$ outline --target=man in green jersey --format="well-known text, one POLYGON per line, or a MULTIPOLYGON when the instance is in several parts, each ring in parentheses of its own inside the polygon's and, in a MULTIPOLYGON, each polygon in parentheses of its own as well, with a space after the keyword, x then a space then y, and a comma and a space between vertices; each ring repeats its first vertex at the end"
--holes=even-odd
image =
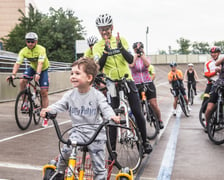
MULTIPOLYGON (((100 70, 103 70, 107 77, 113 80, 118 80, 122 79, 126 75, 128 75, 128 85, 131 91, 127 95, 131 110, 135 117, 137 125, 141 133, 145 153, 149 153, 153 150, 150 144, 147 140, 146 129, 146 124, 144 116, 141 110, 140 99, 138 95, 138 91, 133 80, 128 64, 131 64, 133 61, 133 56, 131 55, 127 41, 123 38, 118 36, 116 37, 112 36, 113 26, 113 22, 112 17, 108 14, 101 14, 96 20, 96 25, 102 38, 102 39, 93 46, 93 53, 94 59, 100 66, 100 70)), ((116 128, 110 128, 110 135, 111 143, 113 150, 115 150, 116 138, 116 128)), ((115 96, 115 97, 111 95, 108 100, 113 108, 119 107, 119 98, 115 96)))
MULTIPOLYGON (((23 76, 32 77, 33 77, 35 81, 39 82, 41 90, 42 102, 42 107, 44 108, 48 107, 48 102, 49 102, 48 98, 48 94, 49 80, 48 75, 49 61, 46 54, 46 49, 42 46, 37 44, 38 42, 38 38, 37 34, 33 32, 28 32, 25 37, 26 43, 27 46, 20 50, 16 63, 14 65, 11 77, 14 78, 16 77, 16 74, 20 66, 26 58, 26 60, 30 62, 30 67, 26 69, 24 73, 23 72, 23 76)), ((27 81, 26 79, 21 79, 20 82, 20 89, 21 91, 25 89, 27 81)), ((48 123, 47 119, 43 119, 42 126, 47 128, 48 124, 48 123)), ((23 103, 24 109, 27 109, 27 104, 23 103)))

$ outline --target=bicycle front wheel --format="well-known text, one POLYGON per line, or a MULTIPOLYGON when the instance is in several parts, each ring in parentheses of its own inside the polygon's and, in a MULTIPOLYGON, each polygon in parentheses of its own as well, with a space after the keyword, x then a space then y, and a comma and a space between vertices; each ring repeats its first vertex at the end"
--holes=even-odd
POLYGON ((206 127, 205 112, 207 107, 207 105, 209 101, 209 99, 207 100, 203 103, 199 112, 199 119, 201 124, 203 128, 207 128, 206 127))
MULTIPOLYGON (((222 110, 219 112, 217 112, 217 108, 214 108, 210 115, 208 119, 207 126, 208 135, 210 140, 216 144, 219 145, 224 143, 224 119, 223 110, 222 110)), ((222 104, 220 108, 223 108, 223 106, 222 104)))
POLYGON ((155 113, 151 107, 150 104, 146 103, 143 103, 142 105, 143 109, 142 107, 145 117, 146 121, 147 137, 150 140, 155 139, 157 135, 158 135, 160 130, 159 125, 159 121, 156 115, 155 114, 155 113))
POLYGON ((41 118, 40 116, 40 112, 42 108, 42 97, 39 90, 37 90, 36 93, 36 97, 33 101, 33 114, 34 122, 36 125, 39 124, 41 118))
POLYGON ((190 96, 189 100, 191 105, 193 105, 194 101, 193 103, 194 99, 194 92, 192 88, 190 90, 190 96))
POLYGON ((21 130, 26 130, 29 126, 31 122, 32 118, 32 108, 31 97, 27 91, 28 90, 22 90, 18 95, 16 99, 15 106, 15 116, 16 122, 18 126, 21 130))
POLYGON ((115 164, 119 170, 123 167, 128 167, 133 170, 133 173, 136 173, 141 164, 142 160, 143 154, 142 140, 139 132, 133 120, 130 117, 129 122, 129 126, 130 130, 121 127, 117 128, 118 135, 116 139, 116 157, 113 150, 111 146, 109 128, 108 126, 107 133, 107 145, 108 151, 110 155, 115 161, 115 164))
POLYGON ((181 108, 184 113, 186 117, 189 117, 189 111, 187 106, 188 106, 183 96, 184 95, 180 95, 179 97, 179 101, 181 108))

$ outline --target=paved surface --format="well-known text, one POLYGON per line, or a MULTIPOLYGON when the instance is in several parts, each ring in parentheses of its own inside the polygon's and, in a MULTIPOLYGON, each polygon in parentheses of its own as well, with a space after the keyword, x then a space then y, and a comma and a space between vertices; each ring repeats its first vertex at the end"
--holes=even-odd
MULTIPOLYGON (((200 96, 204 89, 206 81, 203 79, 202 74, 203 65, 200 64, 195 67, 201 79, 197 85, 199 94, 195 99, 195 103, 192 107, 191 116, 187 118, 179 111, 176 118, 171 115, 173 98, 170 93, 167 81, 167 74, 169 70, 169 66, 156 65, 156 70, 157 74, 155 83, 157 87, 158 101, 162 113, 162 117, 165 123, 165 129, 162 131, 157 139, 151 142, 154 149, 152 153, 144 158, 142 165, 135 179, 148 180, 157 179, 188 180, 190 179, 195 180, 219 180, 223 179, 224 145, 216 146, 208 138, 207 134, 205 134, 198 120, 198 115, 201 102, 200 96)), ((15 123, 14 112, 14 102, 0 103, 0 106, 0 179, 21 180, 40 180, 42 175, 41 172, 42 166, 58 154, 58 142, 53 126, 44 129, 38 125, 36 126, 32 123, 29 129, 25 131, 19 130, 15 123)), ((63 124, 61 125, 62 131, 68 128, 70 124, 68 115, 64 114, 60 114, 57 119, 63 124)), ((64 94, 62 93, 50 95, 50 103, 54 102, 64 94)), ((179 66, 184 71, 185 66, 179 66)), ((115 179, 113 175, 111 179, 115 179)))

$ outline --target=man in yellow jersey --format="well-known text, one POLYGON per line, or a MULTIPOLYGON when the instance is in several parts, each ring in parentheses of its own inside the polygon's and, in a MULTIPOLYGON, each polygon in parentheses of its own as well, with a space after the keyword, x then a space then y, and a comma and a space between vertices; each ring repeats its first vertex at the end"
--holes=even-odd
MULTIPOLYGON (((172 85, 173 91, 174 100, 173 105, 173 115, 176 116, 176 112, 178 97, 178 82, 180 83, 180 87, 181 93, 182 93, 187 104, 188 104, 188 99, 187 99, 185 90, 183 82, 183 75, 182 71, 176 68, 177 66, 178 65, 174 62, 173 62, 171 63, 170 64, 171 70, 168 74, 168 80, 171 85, 172 85)), ((189 106, 188 105, 188 109, 191 110, 189 106)))
POLYGON ((93 54, 92 49, 94 45, 98 40, 99 39, 95 36, 91 36, 87 38, 87 42, 89 47, 86 51, 85 50, 84 57, 87 57, 93 59, 93 54))
MULTIPOLYGON (((28 32, 25 37, 26 43, 27 46, 20 50, 16 63, 15 63, 13 68, 12 75, 7 78, 8 81, 9 77, 15 78, 18 70, 21 64, 23 63, 24 59, 25 59, 30 62, 30 67, 26 69, 23 75, 23 76, 34 77, 35 81, 39 82, 41 90, 42 102, 42 107, 45 108, 48 106, 48 101, 49 103, 48 96, 48 90, 49 84, 48 75, 49 61, 46 54, 46 49, 42 46, 37 44, 38 42, 38 38, 37 34, 33 32, 28 32)), ((20 89, 21 91, 25 89, 27 81, 26 79, 21 79, 20 82, 20 89)), ((42 126, 44 127, 48 127, 48 123, 47 119, 43 119, 42 126)), ((24 103, 23 106, 24 109, 27 109, 27 104, 24 103)))
MULTIPOLYGON (((132 77, 128 64, 131 64, 133 61, 133 57, 130 52, 128 44, 126 40, 118 35, 115 38, 112 34, 113 28, 113 22, 112 17, 108 14, 103 14, 98 16, 96 20, 96 25, 102 38, 101 40, 94 45, 93 50, 94 60, 99 64, 100 68, 106 75, 108 77, 113 80, 118 80, 122 79, 126 75, 128 75, 128 85, 131 90, 127 95, 131 110, 135 117, 137 125, 141 133, 143 142, 144 150, 145 153, 149 153, 153 150, 146 138, 147 137, 146 132, 146 124, 144 116, 141 110, 140 99, 138 95, 138 91, 132 77)), ((116 128, 110 128, 110 134, 111 144, 114 151, 116 150, 116 128)), ((119 107, 119 98, 112 93, 111 93, 108 101, 109 101, 112 107, 115 108, 119 107)), ((109 81, 107 85, 114 82, 109 81)))

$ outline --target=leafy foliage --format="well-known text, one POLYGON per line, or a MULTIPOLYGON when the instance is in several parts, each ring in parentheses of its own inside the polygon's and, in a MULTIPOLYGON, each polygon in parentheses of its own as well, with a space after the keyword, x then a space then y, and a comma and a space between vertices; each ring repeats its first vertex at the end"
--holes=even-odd
POLYGON ((21 10, 19 10, 22 16, 19 20, 20 23, 10 32, 8 36, 2 39, 6 50, 18 53, 20 49, 26 45, 24 38, 26 33, 32 31, 37 33, 39 38, 37 43, 42 45, 46 48, 48 57, 51 60, 63 62, 73 62, 75 58, 75 41, 79 39, 84 39, 83 35, 85 34, 85 28, 81 25, 82 21, 77 18, 72 10, 67 10, 65 11, 61 8, 57 10, 50 8, 49 10, 49 14, 43 14, 36 10, 30 4, 29 9, 29 13, 27 18, 21 10))

